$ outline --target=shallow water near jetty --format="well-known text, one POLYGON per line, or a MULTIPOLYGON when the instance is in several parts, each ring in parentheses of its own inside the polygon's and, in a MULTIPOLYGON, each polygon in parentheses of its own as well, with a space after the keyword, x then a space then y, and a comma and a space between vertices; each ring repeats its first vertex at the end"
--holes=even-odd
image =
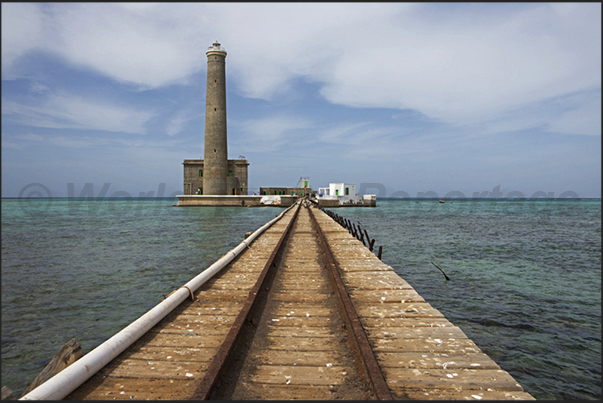
MULTIPOLYGON (((351 208, 329 209, 366 229, 375 242, 375 251, 383 245, 382 261, 390 265, 432 305, 441 312, 537 399, 601 399, 601 200, 508 201, 504 200, 448 201, 442 204, 432 200, 377 200, 377 208, 351 208), (447 274, 449 282, 433 263, 447 274)), ((18 397, 66 342, 75 336, 87 353, 129 324, 241 242, 246 231, 254 231, 281 212, 281 208, 173 208, 177 199, 28 199, 2 199, 2 382, 18 397)))
POLYGON ((338 209, 332 211, 367 230, 370 237, 375 240, 374 253, 382 246, 382 260, 413 286, 420 295, 454 324, 460 327, 481 349, 519 382, 525 390, 537 399, 601 399, 601 200, 543 201, 480 200, 448 201, 380 200, 376 208, 338 209), (448 277, 448 282, 435 265, 441 268, 448 277))

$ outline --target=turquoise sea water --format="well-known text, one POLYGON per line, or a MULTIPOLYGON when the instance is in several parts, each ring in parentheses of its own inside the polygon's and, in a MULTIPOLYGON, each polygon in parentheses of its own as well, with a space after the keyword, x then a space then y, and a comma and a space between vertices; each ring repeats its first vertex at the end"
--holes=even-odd
MULTIPOLYGON (((601 200, 554 200, 542 201, 478 200, 437 202, 432 200, 378 200, 378 207, 330 209, 365 228, 377 246, 383 245, 383 258, 433 306, 439 310, 537 399, 601 399, 601 200), (448 282, 432 262, 447 273, 448 282)), ((245 232, 255 230, 282 211, 278 208, 174 208, 176 199, 28 199, 2 199, 2 382, 19 396, 68 339, 77 338, 87 353, 147 311, 173 290, 180 287, 243 240, 245 232)))

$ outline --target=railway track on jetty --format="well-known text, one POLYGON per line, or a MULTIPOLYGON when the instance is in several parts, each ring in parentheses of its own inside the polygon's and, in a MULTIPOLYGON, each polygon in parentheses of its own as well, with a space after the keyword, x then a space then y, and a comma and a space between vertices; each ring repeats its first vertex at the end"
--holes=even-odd
POLYGON ((309 202, 300 200, 252 241, 223 268, 196 289, 185 287, 190 296, 97 372, 63 394, 47 394, 54 397, 76 400, 152 399, 179 400, 227 399, 238 400, 300 399, 305 400, 342 399, 360 400, 423 399, 533 399, 509 374, 501 369, 455 326, 433 308, 409 285, 346 230, 309 202))
MULTIPOLYGON (((307 204, 301 202, 279 244, 273 252, 274 260, 266 262, 265 275, 260 277, 249 297, 246 306, 258 305, 255 311, 243 309, 235 323, 241 324, 244 342, 235 344, 223 343, 217 356, 226 356, 227 351, 234 352, 231 362, 215 360, 193 396, 199 399, 215 398, 240 400, 245 399, 364 399, 374 398, 392 400, 391 395, 351 302, 322 232, 307 204), (244 329, 246 321, 252 325, 244 329)), ((234 325, 230 336, 240 330, 234 325)))
POLYGON ((247 252, 236 259, 225 269, 203 285, 194 295, 195 299, 184 303, 109 365, 66 398, 71 399, 248 399, 392 399, 363 331, 359 336, 354 333, 362 330, 329 251, 308 203, 302 201, 266 233, 267 237, 253 242, 247 252), (279 239, 269 235, 271 231, 280 235, 279 239))

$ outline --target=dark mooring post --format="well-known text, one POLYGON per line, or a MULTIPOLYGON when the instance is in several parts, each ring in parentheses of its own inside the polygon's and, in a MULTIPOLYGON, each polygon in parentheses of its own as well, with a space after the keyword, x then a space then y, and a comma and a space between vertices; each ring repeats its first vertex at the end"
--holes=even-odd
POLYGON ((364 232, 366 236, 367 242, 370 246, 370 243, 371 241, 367 231, 366 230, 365 228, 364 231, 364 232))
POLYGON ((448 282, 450 279, 439 266, 438 267, 435 263, 431 262, 434 266, 440 270, 445 277, 445 278, 448 282))

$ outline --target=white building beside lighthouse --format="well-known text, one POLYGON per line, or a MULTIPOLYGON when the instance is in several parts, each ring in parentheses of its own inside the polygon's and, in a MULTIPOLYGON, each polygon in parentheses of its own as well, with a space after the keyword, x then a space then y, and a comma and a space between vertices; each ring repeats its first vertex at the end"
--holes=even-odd
POLYGON ((318 200, 337 200, 340 205, 364 205, 363 199, 356 191, 356 185, 349 183, 330 183, 328 187, 324 187, 318 188, 317 197, 318 200))

